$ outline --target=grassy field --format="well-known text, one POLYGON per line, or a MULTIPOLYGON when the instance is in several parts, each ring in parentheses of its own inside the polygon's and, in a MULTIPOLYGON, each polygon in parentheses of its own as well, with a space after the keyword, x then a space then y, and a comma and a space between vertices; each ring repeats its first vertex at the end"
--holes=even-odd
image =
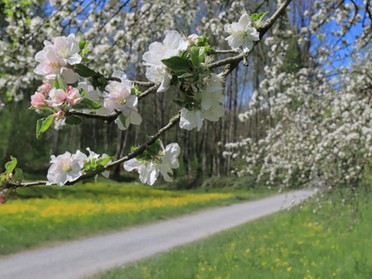
MULTIPOLYGON (((255 278, 324 278, 367 279, 372 278, 372 205, 367 202, 368 198, 372 198, 370 193, 360 193, 359 201, 341 205, 346 193, 341 193, 332 198, 337 202, 331 202, 327 199, 316 201, 287 212, 274 215, 248 224, 181 248, 176 249, 139 263, 107 272, 93 278, 137 278, 221 278, 226 279, 255 278)), ((354 200, 346 195, 346 201, 354 200)))
POLYGON ((201 190, 195 191, 168 191, 135 184, 121 184, 109 181, 92 184, 83 184, 70 187, 60 187, 54 186, 38 188, 18 189, 15 199, 11 199, 5 204, 0 206, 0 254, 5 255, 33 247, 54 243, 60 241, 77 238, 114 230, 128 226, 167 218, 212 206, 223 205, 245 200, 257 198, 269 194, 268 190, 258 189, 246 191, 212 191, 206 192, 201 190))

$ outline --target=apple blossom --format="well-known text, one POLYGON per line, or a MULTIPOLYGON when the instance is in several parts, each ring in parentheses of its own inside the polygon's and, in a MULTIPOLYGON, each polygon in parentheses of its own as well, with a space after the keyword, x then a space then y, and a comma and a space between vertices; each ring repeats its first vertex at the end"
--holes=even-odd
POLYGON ((226 38, 230 47, 233 49, 239 49, 239 46, 243 48, 244 53, 248 53, 253 47, 255 41, 259 41, 259 32, 252 26, 252 22, 248 14, 243 14, 240 18, 238 22, 234 22, 230 24, 226 24, 224 28, 227 33, 232 34, 226 38))
POLYGON ((223 116, 224 112, 224 108, 222 104, 223 100, 223 96, 222 91, 223 90, 221 77, 215 74, 211 74, 210 78, 207 78, 205 84, 205 88, 201 91, 200 96, 200 107, 193 110, 189 110, 186 108, 182 108, 181 113, 179 126, 183 129, 190 130, 197 128, 198 132, 200 130, 203 124, 203 120, 206 119, 212 121, 218 121, 219 118, 223 116))
POLYGON ((70 84, 74 83, 79 80, 79 75, 72 70, 69 66, 80 63, 82 58, 78 53, 80 50, 77 42, 74 35, 70 34, 68 37, 62 36, 55 39, 53 44, 48 41, 44 41, 44 49, 35 54, 35 60, 40 63, 34 70, 35 73, 44 76, 48 79, 54 79, 58 77, 56 76, 61 76, 66 83, 70 84))
POLYGON ((67 94, 65 90, 61 89, 52 88, 49 93, 49 100, 45 101, 50 105, 48 106, 55 107, 60 106, 66 99, 68 95, 67 94))
POLYGON ((173 169, 178 168, 179 166, 178 157, 180 153, 180 148, 177 143, 173 143, 169 144, 164 148, 162 143, 160 143, 160 150, 158 154, 153 158, 149 160, 140 159, 134 158, 124 162, 124 169, 127 171, 131 171, 136 170, 139 174, 139 178, 141 182, 149 185, 153 185, 157 179, 160 172, 166 181, 171 182, 172 178, 168 175, 173 173, 173 169))
POLYGON ((52 88, 51 84, 49 83, 45 83, 38 88, 38 92, 39 92, 45 95, 49 93, 49 92, 52 88))
POLYGON ((48 180, 48 185, 56 184, 60 186, 73 181, 80 177, 82 174, 82 170, 84 166, 84 161, 87 160, 87 156, 85 154, 78 150, 74 155, 69 152, 65 152, 64 154, 56 156, 52 155, 50 163, 52 164, 48 170, 47 178, 48 180))
POLYGON ((115 73, 114 76, 121 78, 121 82, 116 81, 112 81, 106 86, 106 90, 109 94, 104 95, 104 107, 110 112, 121 112, 124 117, 125 117, 125 121, 119 118, 115 121, 120 129, 125 130, 131 124, 138 125, 142 122, 142 118, 137 109, 138 100, 137 96, 132 94, 133 85, 134 84, 127 79, 125 74, 121 73, 115 73))
POLYGON ((70 86, 67 89, 67 95, 66 100, 69 104, 73 106, 74 105, 79 104, 83 99, 79 92, 80 91, 76 88, 74 88, 70 86))
POLYGON ((31 106, 35 108, 38 108, 46 105, 45 102, 45 97, 43 93, 37 92, 31 96, 31 106))
MULTIPOLYGON (((71 65, 77 64, 81 62, 82 58, 79 54, 80 48, 79 49, 79 44, 75 38, 75 34, 71 34, 67 37, 64 36, 56 37, 53 44, 53 48, 60 57, 66 60, 67 63, 71 65)), ((48 44, 51 42, 48 42, 44 44, 48 44)))
POLYGON ((168 89, 170 85, 171 77, 166 67, 161 60, 176 56, 183 50, 187 49, 188 45, 187 39, 174 30, 167 31, 163 43, 158 42, 151 43, 149 46, 149 51, 145 52, 143 56, 143 63, 146 67, 146 77, 151 81, 155 83, 160 85, 157 91, 162 92, 168 89))

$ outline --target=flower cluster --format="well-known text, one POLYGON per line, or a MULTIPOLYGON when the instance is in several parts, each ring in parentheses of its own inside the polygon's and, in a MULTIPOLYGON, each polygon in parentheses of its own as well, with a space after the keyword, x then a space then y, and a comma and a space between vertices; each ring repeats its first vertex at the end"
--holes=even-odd
POLYGON ((95 169, 103 166, 110 162, 111 158, 107 154, 99 155, 93 152, 88 148, 89 156, 85 154, 78 150, 73 155, 69 152, 56 156, 52 155, 50 160, 51 165, 48 171, 47 177, 48 181, 48 185, 57 184, 58 186, 62 186, 69 182, 73 182, 86 172, 95 170, 95 169))
POLYGON ((45 48, 36 54, 35 59, 39 64, 34 70, 36 74, 43 75, 46 79, 51 80, 55 80, 59 75, 63 79, 65 83, 72 84, 78 81, 79 75, 72 70, 71 65, 79 64, 81 62, 82 58, 79 53, 80 52, 79 43, 75 38, 75 34, 70 34, 68 37, 62 36, 55 38, 53 43, 49 41, 44 41, 45 48))
POLYGON ((104 106, 110 113, 117 112, 121 112, 122 116, 116 120, 119 128, 124 131, 131 124, 138 125, 142 122, 142 118, 137 109, 138 97, 136 96, 133 83, 127 79, 125 74, 117 72, 118 73, 114 73, 113 77, 117 77, 121 79, 121 82, 113 81, 109 83, 106 87, 107 94, 104 94, 104 106))
POLYGON ((136 170, 139 174, 139 178, 141 182, 146 184, 153 185, 158 177, 159 173, 161 173, 166 182, 172 182, 172 178, 168 175, 173 174, 173 169, 178 168, 179 164, 178 157, 180 153, 180 148, 178 144, 174 143, 168 144, 165 148, 160 140, 157 140, 152 146, 148 147, 143 155, 129 160, 124 163, 124 169, 128 171, 136 170))
POLYGON ((79 104, 83 99, 78 89, 71 86, 67 86, 66 89, 52 88, 49 83, 45 83, 40 87, 38 91, 34 93, 31 97, 31 106, 34 108, 48 107, 53 108, 60 108, 63 106, 73 106, 79 104))
POLYGON ((143 55, 144 63, 147 67, 146 71, 146 75, 148 79, 160 85, 158 92, 166 91, 171 84, 176 86, 179 90, 180 97, 174 101, 182 107, 180 118, 180 128, 190 130, 195 128, 199 131, 203 124, 203 120, 218 121, 220 117, 224 114, 223 99, 223 77, 211 72, 208 65, 212 58, 209 54, 211 50, 206 37, 193 34, 186 38, 182 36, 176 31, 172 30, 167 33, 163 43, 155 42, 150 45, 149 51, 143 55))
POLYGON ((223 94, 222 77, 215 74, 211 74, 206 80, 203 88, 200 93, 200 99, 198 103, 194 101, 194 108, 182 108, 181 113, 180 123, 179 125, 181 129, 191 130, 195 128, 199 131, 203 124, 203 120, 206 119, 210 121, 218 121, 220 117, 222 117, 224 113, 223 100, 223 94))
POLYGON ((143 56, 143 63, 146 67, 146 77, 151 81, 155 83, 160 85, 157 91, 160 92, 166 91, 170 86, 172 76, 166 66, 162 62, 162 60, 179 55, 181 51, 186 50, 188 46, 188 42, 185 37, 181 36, 176 30, 172 30, 167 32, 165 37, 162 43, 158 42, 154 42, 149 45, 149 51, 145 52, 143 56))

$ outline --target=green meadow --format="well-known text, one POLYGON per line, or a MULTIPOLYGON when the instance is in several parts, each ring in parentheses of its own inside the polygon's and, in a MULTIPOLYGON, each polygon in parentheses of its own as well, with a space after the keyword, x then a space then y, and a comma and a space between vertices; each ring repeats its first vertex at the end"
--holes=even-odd
POLYGON ((0 256, 32 248, 55 243, 59 241, 70 240, 116 230, 131 226, 168 218, 209 207, 225 205, 244 200, 253 199, 274 193, 264 188, 258 188, 247 190, 203 190, 187 191, 165 190, 141 185, 137 183, 119 183, 107 180, 91 184, 91 183, 60 187, 56 186, 44 187, 34 187, 26 189, 18 189, 16 194, 12 195, 6 204, 0 205, 0 256))
POLYGON ((361 191, 358 198, 342 191, 329 197, 320 197, 294 209, 264 218, 216 235, 204 240, 168 252, 129 266, 120 268, 98 275, 94 278, 104 279, 119 278, 209 278, 213 279, 260 278, 307 278, 326 278, 365 279, 372 278, 372 206, 368 201, 372 194, 361 191))

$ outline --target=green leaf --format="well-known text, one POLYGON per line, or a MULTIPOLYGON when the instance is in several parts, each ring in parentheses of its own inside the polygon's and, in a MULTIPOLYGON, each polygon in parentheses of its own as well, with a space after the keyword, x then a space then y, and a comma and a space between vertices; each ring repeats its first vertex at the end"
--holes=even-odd
POLYGON ((24 175, 22 169, 18 168, 15 168, 15 170, 14 174, 12 178, 13 181, 22 181, 24 179, 24 175))
POLYGON ((268 12, 266 11, 267 12, 259 13, 255 13, 250 16, 250 18, 252 22, 260 21, 264 18, 262 17, 265 17, 268 12))
POLYGON ((49 128, 52 124, 54 120, 54 115, 50 115, 46 118, 44 118, 37 120, 36 131, 36 138, 39 139, 43 133, 45 133, 49 128))
POLYGON ((68 116, 65 121, 66 124, 71 125, 77 125, 81 124, 82 120, 78 117, 73 115, 69 116, 68 116))
POLYGON ((56 76, 58 77, 53 81, 53 86, 54 88, 66 90, 66 86, 61 77, 60 76, 56 76))
POLYGON ((201 60, 200 61, 200 56, 199 52, 200 48, 196 47, 192 47, 190 51, 191 60, 194 66, 198 66, 200 64, 201 60))
POLYGON ((6 168, 5 175, 7 176, 11 173, 12 173, 15 168, 16 168, 17 164, 17 159, 15 157, 11 156, 11 161, 10 161, 5 164, 5 170, 6 168))
POLYGON ((101 106, 100 104, 96 103, 93 101, 87 98, 85 98, 78 104, 73 106, 75 110, 76 109, 93 109, 95 110, 100 108, 101 106))
POLYGON ((112 159, 109 155, 108 157, 100 158, 97 163, 101 165, 101 166, 105 166, 108 162, 112 161, 112 159))
POLYGON ((75 66, 74 64, 74 69, 76 73, 77 73, 82 77, 88 78, 97 75, 97 73, 93 70, 86 66, 82 64, 76 64, 75 66))
POLYGON ((80 50, 82 50, 86 47, 87 43, 86 41, 82 40, 79 41, 79 46, 80 50))
POLYGON ((192 72, 192 62, 189 60, 185 58, 177 56, 175 56, 170 58, 161 60, 163 64, 165 64, 168 68, 176 73, 179 73, 192 72))

